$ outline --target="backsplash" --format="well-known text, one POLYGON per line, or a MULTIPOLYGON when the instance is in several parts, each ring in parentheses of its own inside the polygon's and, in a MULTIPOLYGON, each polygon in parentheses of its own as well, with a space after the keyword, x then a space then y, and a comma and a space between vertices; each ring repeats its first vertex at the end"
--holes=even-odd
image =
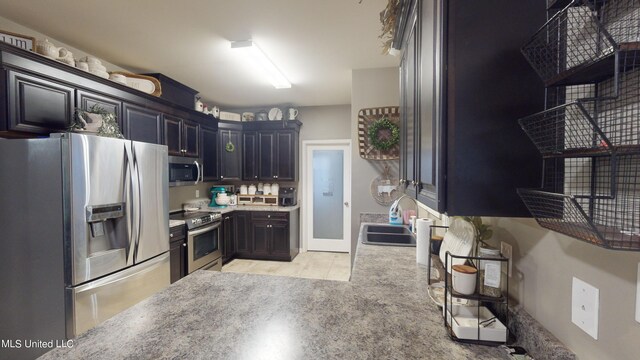
POLYGON ((201 184, 190 186, 185 186, 169 187, 169 210, 182 210, 182 204, 187 201, 198 198, 196 195, 196 190, 200 191, 199 192, 199 198, 209 198, 209 189, 213 186, 215 186, 215 183, 199 183, 201 184))

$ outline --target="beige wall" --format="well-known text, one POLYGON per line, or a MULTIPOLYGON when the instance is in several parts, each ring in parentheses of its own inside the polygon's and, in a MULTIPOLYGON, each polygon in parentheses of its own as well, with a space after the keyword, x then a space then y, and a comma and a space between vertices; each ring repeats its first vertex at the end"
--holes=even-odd
POLYGON ((495 233, 492 242, 499 246, 500 240, 512 244, 514 257, 513 274, 510 285, 512 297, 524 305, 526 311, 556 336, 582 359, 637 359, 640 355, 640 323, 635 322, 636 280, 640 253, 615 251, 600 248, 540 227, 533 219, 501 218, 488 218, 484 220, 494 225, 495 233), (598 341, 593 339, 571 322, 571 292, 572 280, 574 276, 598 288, 600 296, 598 341))
MULTIPOLYGON (((20 34, 34 37, 38 40, 47 39, 56 46, 65 48, 71 52, 76 60, 85 56, 92 55, 85 52, 70 45, 57 40, 49 36, 26 27, 0 16, 0 29, 20 34)), ((103 60, 102 63, 107 69, 107 71, 130 71, 103 60)))
POLYGON ((360 109, 372 107, 399 106, 399 69, 395 68, 362 69, 352 71, 351 137, 353 145, 352 160, 352 261, 355 255, 355 249, 359 227, 359 216, 361 212, 384 213, 388 212, 388 207, 379 205, 370 194, 370 184, 373 179, 381 174, 385 164, 391 165, 392 176, 397 176, 399 161, 370 161, 362 159, 358 152, 358 113, 360 109))
MULTIPOLYGON (((303 141, 310 140, 326 140, 349 139, 351 135, 350 125, 351 105, 336 105, 334 106, 325 106, 303 107, 299 108, 299 114, 298 119, 303 123, 300 133, 300 160, 299 162, 300 180, 297 187, 299 202, 301 206, 300 217, 304 220, 307 213, 306 202, 304 196, 304 152, 303 141)), ((301 220, 301 232, 300 236, 301 242, 301 248, 306 249, 306 243, 307 239, 305 236, 307 229, 307 225, 305 221, 301 220)))
POLYGON ((300 133, 300 140, 317 140, 340 139, 348 139, 351 135, 350 121, 351 105, 336 105, 334 106, 325 106, 303 107, 299 108, 299 113, 298 118, 303 124, 300 133))

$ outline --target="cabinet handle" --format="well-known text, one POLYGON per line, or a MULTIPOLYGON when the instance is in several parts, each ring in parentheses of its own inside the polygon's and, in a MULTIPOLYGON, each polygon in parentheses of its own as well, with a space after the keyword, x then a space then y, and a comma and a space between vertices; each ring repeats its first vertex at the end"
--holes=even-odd
POLYGON ((183 247, 187 247, 187 243, 183 243, 182 245, 183 247))
POLYGON ((173 238, 174 236, 174 234, 170 234, 170 238, 173 238))
POLYGON ((259 178, 257 177, 259 176, 254 176, 255 179, 259 178))
POLYGON ((399 184, 404 184, 405 182, 405 180, 404 179, 400 179, 399 182, 399 184))
POLYGON ((278 176, 276 174, 275 178, 278 179, 278 176))
POLYGON ((228 215, 227 218, 226 216, 224 220, 229 220, 230 218, 228 215))
POLYGON ((220 176, 221 179, 224 179, 224 176, 220 176))
POLYGON ((417 185, 417 181, 413 180, 412 183, 412 185, 415 185, 413 186, 417 185))
POLYGON ((271 218, 271 215, 269 215, 266 217, 271 218))

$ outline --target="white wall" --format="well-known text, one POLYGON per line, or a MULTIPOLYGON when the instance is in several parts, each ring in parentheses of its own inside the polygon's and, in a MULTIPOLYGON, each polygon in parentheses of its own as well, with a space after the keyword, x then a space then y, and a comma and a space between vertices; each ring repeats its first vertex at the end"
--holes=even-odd
MULTIPOLYGON (((38 40, 47 39, 57 47, 64 47, 72 53, 76 60, 88 55, 93 55, 85 52, 70 45, 57 40, 47 35, 21 25, 10 20, 0 16, 0 29, 20 34, 34 37, 38 40)), ((103 60, 102 63, 107 69, 107 71, 131 71, 118 66, 103 60)))
POLYGON ((399 161, 371 161, 360 158, 358 150, 358 113, 362 108, 393 106, 399 106, 399 71, 397 67, 391 68, 352 70, 351 138, 353 144, 352 161, 352 262, 355 255, 355 249, 359 227, 359 217, 362 212, 384 213, 388 212, 388 207, 379 205, 370 194, 370 184, 372 180, 381 174, 385 164, 391 165, 392 176, 397 176, 399 161))

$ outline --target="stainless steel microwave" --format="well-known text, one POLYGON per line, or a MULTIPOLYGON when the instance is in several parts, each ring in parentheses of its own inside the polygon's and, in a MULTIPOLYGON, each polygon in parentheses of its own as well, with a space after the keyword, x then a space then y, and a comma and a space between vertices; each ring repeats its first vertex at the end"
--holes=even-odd
POLYGON ((198 159, 183 157, 172 157, 167 158, 169 159, 169 186, 174 186, 195 185, 202 181, 203 177, 203 170, 202 161, 198 159))

